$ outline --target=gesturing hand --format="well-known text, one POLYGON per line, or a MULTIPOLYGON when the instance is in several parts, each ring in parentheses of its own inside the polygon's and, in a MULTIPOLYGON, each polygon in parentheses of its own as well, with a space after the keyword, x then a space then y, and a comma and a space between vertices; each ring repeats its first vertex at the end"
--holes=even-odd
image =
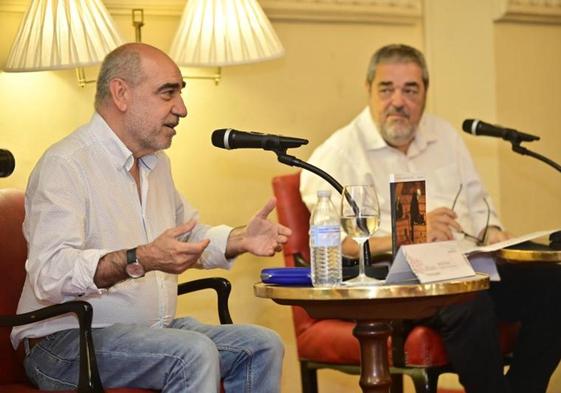
POLYGON ((146 271, 157 270, 174 274, 179 274, 189 268, 193 267, 197 262, 209 243, 208 239, 197 242, 185 242, 177 240, 178 237, 192 230, 197 223, 192 220, 177 227, 166 230, 152 242, 146 245, 138 247, 137 251, 137 255, 143 266, 146 271))
POLYGON ((288 227, 269 221, 267 217, 275 207, 276 203, 276 198, 271 198, 264 207, 253 216, 246 227, 236 228, 232 231, 228 240, 226 255, 228 257, 233 257, 244 252, 249 252, 258 256, 271 256, 282 249, 282 244, 285 244, 292 232, 288 227))

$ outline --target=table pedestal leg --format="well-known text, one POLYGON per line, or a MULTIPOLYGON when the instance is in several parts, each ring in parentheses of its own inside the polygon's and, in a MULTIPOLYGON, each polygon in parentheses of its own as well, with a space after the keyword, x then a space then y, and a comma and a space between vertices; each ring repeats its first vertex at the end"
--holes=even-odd
POLYGON ((361 355, 361 370, 360 383, 363 393, 390 393, 391 377, 389 372, 387 342, 391 329, 388 323, 371 321, 358 321, 352 333, 360 341, 361 355))

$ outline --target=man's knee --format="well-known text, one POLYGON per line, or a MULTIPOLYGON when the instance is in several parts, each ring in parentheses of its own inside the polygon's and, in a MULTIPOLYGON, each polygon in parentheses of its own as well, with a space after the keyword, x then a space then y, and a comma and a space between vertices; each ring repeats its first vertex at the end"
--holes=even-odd
POLYGON ((496 325, 496 318, 492 301, 487 291, 479 294, 474 298, 469 301, 445 307, 440 311, 438 317, 442 325, 442 329, 452 329, 463 326, 474 326, 478 324, 487 327, 496 325))
POLYGON ((205 335, 194 332, 185 332, 180 336, 185 336, 177 338, 176 349, 181 357, 190 361, 194 361, 202 363, 206 363, 219 364, 219 352, 214 342, 205 335))
POLYGON ((242 328, 247 331, 244 333, 249 337, 251 337, 251 352, 255 353, 267 353, 271 360, 277 359, 282 359, 284 354, 284 346, 281 337, 274 331, 270 329, 262 327, 250 325, 244 325, 242 328))

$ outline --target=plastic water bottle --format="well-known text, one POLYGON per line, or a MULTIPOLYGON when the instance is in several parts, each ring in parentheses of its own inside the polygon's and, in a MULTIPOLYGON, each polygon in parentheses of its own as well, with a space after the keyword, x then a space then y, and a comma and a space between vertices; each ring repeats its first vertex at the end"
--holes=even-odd
POLYGON ((318 200, 311 215, 310 222, 310 235, 311 269, 312 283, 314 287, 333 287, 341 284, 342 280, 341 245, 341 233, 340 218, 330 198, 332 192, 328 190, 321 190, 317 192, 318 200))

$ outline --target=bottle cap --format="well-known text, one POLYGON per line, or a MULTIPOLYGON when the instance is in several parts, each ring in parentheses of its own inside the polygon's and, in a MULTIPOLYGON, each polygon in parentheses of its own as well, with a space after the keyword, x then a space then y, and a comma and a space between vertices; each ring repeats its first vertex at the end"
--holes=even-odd
POLYGON ((318 190, 317 192, 317 196, 320 197, 330 197, 331 195, 331 190, 318 190))

